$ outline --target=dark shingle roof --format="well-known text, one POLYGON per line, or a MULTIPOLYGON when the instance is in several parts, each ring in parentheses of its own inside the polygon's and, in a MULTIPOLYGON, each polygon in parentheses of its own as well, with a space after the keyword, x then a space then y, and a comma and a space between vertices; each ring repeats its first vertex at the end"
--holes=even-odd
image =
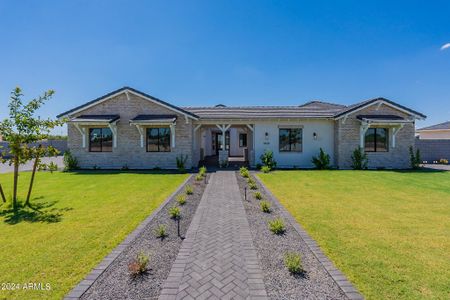
POLYGON ((102 100, 122 91, 128 90, 145 97, 152 99, 152 100, 161 104, 169 107, 177 111, 181 112, 190 116, 196 119, 199 117, 190 112, 184 110, 179 107, 173 105, 150 95, 137 90, 130 87, 123 87, 121 88, 116 90, 102 96, 93 100, 62 113, 58 115, 57 114, 57 118, 67 115, 73 112, 77 111, 102 100))
POLYGON ((448 121, 443 123, 442 123, 426 127, 419 129, 418 130, 418 131, 433 130, 450 130, 450 121, 448 121))

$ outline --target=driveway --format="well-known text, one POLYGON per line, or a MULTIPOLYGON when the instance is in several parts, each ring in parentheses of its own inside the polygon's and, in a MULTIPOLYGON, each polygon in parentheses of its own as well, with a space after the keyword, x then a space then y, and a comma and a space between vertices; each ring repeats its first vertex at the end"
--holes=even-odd
MULTIPOLYGON (((55 162, 58 166, 58 169, 63 167, 63 156, 60 156, 56 157, 46 157, 42 158, 42 162, 45 163, 55 162)), ((9 166, 8 163, 4 164, 0 163, 0 173, 6 173, 13 172, 13 166, 9 166)), ((33 166, 33 161, 30 161, 25 164, 20 166, 20 171, 31 171, 33 166)))

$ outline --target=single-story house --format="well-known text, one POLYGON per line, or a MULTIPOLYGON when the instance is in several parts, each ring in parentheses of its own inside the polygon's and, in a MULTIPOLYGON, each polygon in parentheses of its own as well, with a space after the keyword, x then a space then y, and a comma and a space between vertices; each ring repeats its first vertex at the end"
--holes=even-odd
POLYGON ((450 139, 450 121, 449 121, 442 123, 422 128, 418 129, 416 132, 419 138, 420 139, 425 140, 429 140, 450 139))
POLYGON ((240 160, 248 162, 250 166, 256 166, 265 150, 272 150, 279 167, 286 168, 294 167, 305 168, 313 167, 311 159, 319 153, 320 148, 330 155, 333 166, 343 169, 351 168, 351 154, 359 146, 367 152, 370 168, 410 168, 408 149, 415 144, 415 120, 427 118, 423 114, 384 98, 376 98, 348 106, 318 101, 314 101, 296 106, 250 106, 228 107, 224 105, 205 107, 179 107, 129 87, 123 87, 89 102, 64 112, 57 117, 68 119, 68 146, 82 168, 131 168, 135 169, 176 168, 176 159, 185 156, 187 168, 194 167, 213 157, 217 161, 240 160))

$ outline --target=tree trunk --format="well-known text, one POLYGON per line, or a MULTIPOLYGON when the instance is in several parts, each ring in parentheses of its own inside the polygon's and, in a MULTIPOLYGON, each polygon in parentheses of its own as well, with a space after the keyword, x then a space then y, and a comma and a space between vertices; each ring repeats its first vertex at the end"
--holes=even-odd
POLYGON ((30 199, 33 186, 34 180, 35 175, 38 164, 40 160, 40 159, 39 155, 37 155, 34 162, 32 171, 32 175, 31 178, 28 192, 26 200, 25 205, 30 206, 30 199))
POLYGON ((0 192, 3 202, 6 203, 6 197, 5 197, 3 189, 1 183, 0 184, 0 192))
POLYGON ((17 209, 17 188, 18 182, 19 164, 19 160, 17 156, 15 156, 13 160, 14 168, 14 173, 13 192, 13 210, 16 211, 17 209))

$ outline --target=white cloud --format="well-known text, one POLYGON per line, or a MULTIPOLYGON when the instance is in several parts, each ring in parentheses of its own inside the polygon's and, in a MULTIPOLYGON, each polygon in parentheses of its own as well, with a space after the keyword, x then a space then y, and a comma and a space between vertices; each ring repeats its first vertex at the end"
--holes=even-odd
POLYGON ((443 45, 440 49, 441 50, 445 50, 449 48, 450 48, 450 43, 447 43, 443 45))

